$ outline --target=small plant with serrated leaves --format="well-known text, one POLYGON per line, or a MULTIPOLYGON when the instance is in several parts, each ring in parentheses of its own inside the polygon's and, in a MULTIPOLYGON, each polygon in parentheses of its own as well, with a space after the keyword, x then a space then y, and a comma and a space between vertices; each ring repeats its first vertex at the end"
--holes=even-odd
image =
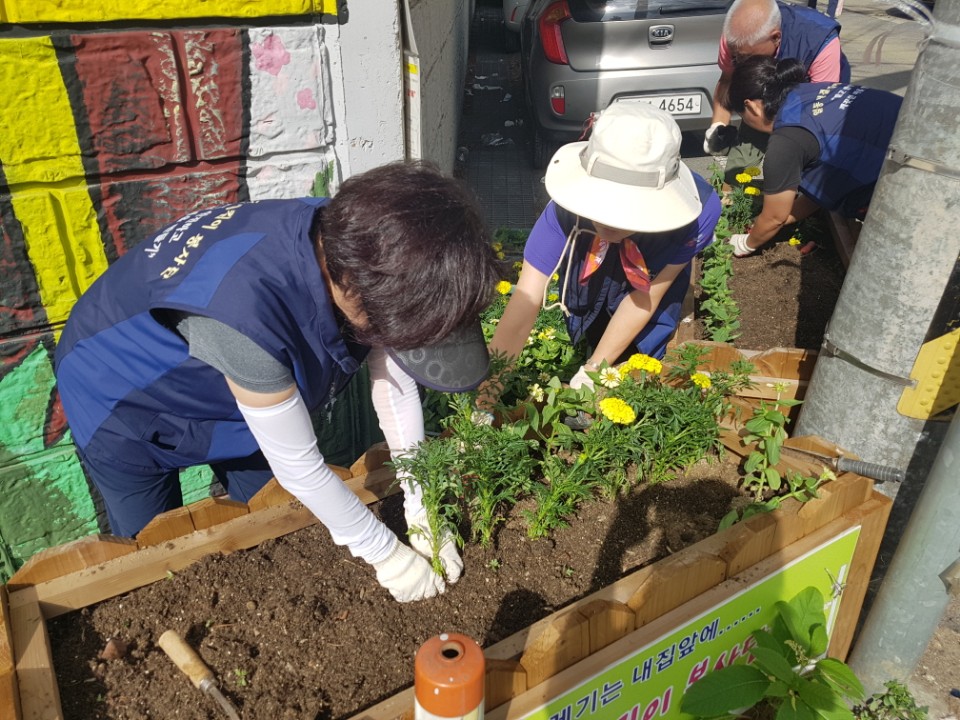
POLYGON ((769 629, 753 631, 754 646, 750 652, 753 662, 731 665, 709 673, 688 688, 681 701, 680 710, 696 718, 775 718, 779 720, 856 720, 849 704, 862 700, 864 696, 862 684, 853 671, 840 660, 824 657, 828 644, 827 626, 822 592, 809 586, 788 602, 778 601, 775 605, 777 613, 769 629))
POLYGON ((861 704, 853 707, 853 715, 856 720, 928 720, 928 708, 924 706, 918 706, 914 697, 907 687, 897 680, 890 680, 884 684, 885 689, 869 697, 861 704))
POLYGON ((473 537, 483 548, 492 545, 495 528, 505 519, 506 512, 522 497, 529 492, 532 482, 532 474, 537 463, 536 451, 538 446, 537 441, 525 439, 523 430, 511 424, 498 427, 472 422, 473 404, 467 395, 453 397, 451 404, 455 411, 447 425, 457 439, 458 452, 454 462, 454 470, 460 474, 473 537))
POLYGON ((404 476, 421 490, 431 542, 432 566, 437 575, 445 576, 445 571, 439 553, 442 545, 450 536, 459 546, 463 546, 463 540, 459 532, 459 523, 463 516, 459 499, 463 493, 463 483, 454 466, 458 452, 455 439, 450 437, 428 439, 418 445, 415 451, 397 457, 390 463, 400 476, 404 476))
POLYGON ((533 494, 535 501, 535 509, 522 512, 527 525, 527 535, 532 539, 547 537, 556 530, 566 526, 569 518, 581 504, 593 497, 595 477, 591 471, 591 465, 582 452, 571 457, 566 453, 545 455, 539 469, 542 473, 542 481, 534 486, 533 494))

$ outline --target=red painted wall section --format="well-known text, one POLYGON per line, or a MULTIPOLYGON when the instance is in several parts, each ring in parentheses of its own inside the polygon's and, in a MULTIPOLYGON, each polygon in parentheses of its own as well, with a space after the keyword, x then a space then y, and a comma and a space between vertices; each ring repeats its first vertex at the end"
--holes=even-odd
POLYGON ((231 162, 229 166, 204 167, 166 173, 161 177, 120 179, 114 178, 104 179, 101 184, 102 197, 100 210, 116 244, 117 255, 121 255, 153 232, 162 228, 192 210, 248 199, 239 175, 239 162, 231 162))
POLYGON ((244 97, 242 76, 245 71, 243 30, 229 28, 172 32, 134 32, 71 36, 77 81, 89 131, 80 141, 93 154, 94 166, 87 171, 99 177, 101 226, 111 255, 118 256, 150 232, 199 207, 247 199, 241 187, 241 159, 245 152, 244 108, 250 98, 244 97))

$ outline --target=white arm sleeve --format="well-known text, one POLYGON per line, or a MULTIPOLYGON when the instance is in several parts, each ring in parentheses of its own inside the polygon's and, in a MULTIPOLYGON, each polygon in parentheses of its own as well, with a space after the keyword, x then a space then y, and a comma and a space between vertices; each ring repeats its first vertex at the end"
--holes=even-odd
POLYGON ((238 401, 238 407, 280 484, 308 508, 327 528, 335 544, 348 546, 352 554, 372 564, 384 560, 396 544, 396 537, 327 466, 317 446, 317 440, 310 417, 299 391, 295 390, 293 396, 275 406, 260 408, 248 407, 238 401))
MULTIPOLYGON (((372 348, 367 358, 371 381, 372 402, 377 414, 380 426, 393 458, 413 449, 425 438, 422 406, 416 382, 381 348, 372 348)), ((406 517, 414 517, 423 510, 422 496, 418 487, 401 476, 401 486, 404 492, 404 509, 406 517)))

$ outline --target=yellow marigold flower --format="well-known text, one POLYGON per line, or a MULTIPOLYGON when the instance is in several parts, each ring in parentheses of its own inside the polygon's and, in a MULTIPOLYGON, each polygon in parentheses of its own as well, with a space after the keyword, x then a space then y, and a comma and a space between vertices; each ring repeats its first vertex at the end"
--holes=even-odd
POLYGON ((535 402, 539 402, 543 401, 545 396, 545 392, 543 388, 538 384, 534 384, 528 387, 528 392, 530 396, 535 402))
POLYGON ((753 176, 745 172, 735 174, 735 179, 738 183, 745 184, 749 183, 753 180, 753 176))
POLYGON ((704 389, 710 388, 712 384, 711 379, 706 374, 697 372, 691 375, 690 378, 693 383, 697 386, 704 389))
POLYGON ((758 177, 761 173, 761 168, 754 166, 751 166, 744 168, 744 172, 752 177, 758 177))
POLYGON ((612 367, 605 367, 599 371, 599 381, 604 387, 611 388, 615 388, 620 385, 621 378, 617 369, 612 367))
POLYGON ((505 259, 505 253, 501 251, 497 251, 496 254, 497 259, 501 260, 505 259))
POLYGON ((556 293, 549 293, 547 297, 548 301, 551 302, 555 302, 559 299, 559 295, 556 293))
POLYGON ((792 237, 788 240, 788 244, 792 246, 797 246, 801 244, 801 240, 796 237, 792 237))
POLYGON ((522 268, 522 262, 520 261, 515 261, 512 266, 515 271, 519 272, 522 268))
POLYGON ((496 286, 496 291, 502 295, 506 295, 510 293, 512 288, 512 284, 509 281, 503 280, 498 282, 496 286))
POLYGON ((636 418, 636 413, 627 403, 618 398, 605 398, 599 402, 598 406, 602 414, 608 419, 615 423, 625 425, 633 423, 636 418))
POLYGON ((495 252, 499 252, 503 250, 503 248, 502 243, 498 242, 494 242, 493 244, 492 242, 492 248, 495 252))
POLYGON ((656 375, 661 373, 662 367, 662 363, 658 360, 647 355, 638 353, 631 356, 620 368, 621 377, 624 377, 632 371, 637 370, 644 371, 650 374, 656 375))
POLYGON ((558 282, 559 280, 559 275, 556 273, 555 273, 551 276, 551 280, 554 282, 558 282))
POLYGON ((541 331, 537 334, 537 338, 541 340, 551 340, 555 338, 556 334, 556 330, 553 328, 548 328, 541 331))
POLYGON ((747 195, 755 196, 761 194, 761 191, 756 187, 751 186, 744 189, 744 193, 747 195))

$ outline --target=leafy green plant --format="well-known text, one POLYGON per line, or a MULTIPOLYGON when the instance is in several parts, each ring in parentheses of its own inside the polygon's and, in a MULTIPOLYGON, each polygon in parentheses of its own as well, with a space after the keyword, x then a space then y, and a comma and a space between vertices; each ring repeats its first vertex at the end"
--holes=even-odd
POLYGON ((567 518, 574 513, 580 504, 590 499, 593 493, 594 478, 590 470, 590 465, 582 454, 575 456, 571 461, 559 454, 549 454, 544 457, 540 469, 543 475, 542 481, 534 486, 535 510, 524 510, 522 514, 527 524, 527 535, 532 539, 548 537, 552 532, 567 525, 567 518))
POLYGON ((719 528, 723 529, 754 515, 775 510, 789 497, 804 503, 818 497, 818 488, 826 481, 835 479, 835 474, 825 467, 819 476, 808 476, 794 470, 781 473, 776 466, 780 461, 782 446, 788 436, 785 427, 789 420, 783 409, 801 404, 799 400, 781 398, 784 386, 776 385, 777 397, 772 404, 761 401, 753 416, 744 426, 749 433, 742 438, 745 443, 756 442, 756 448, 747 456, 744 466, 743 486, 753 491, 754 501, 742 508, 733 510, 722 519, 719 528))
POLYGON ((727 225, 722 217, 716 234, 717 240, 704 250, 700 285, 703 296, 699 306, 700 315, 706 333, 711 340, 719 342, 730 342, 740 335, 740 310, 729 287, 729 281, 733 274, 733 247, 724 241, 730 233, 725 233, 726 237, 721 237, 720 224, 727 225))
POLYGON ((441 576, 445 574, 443 564, 439 556, 439 550, 448 535, 462 547, 463 540, 459 532, 459 523, 463 516, 459 500, 463 493, 463 482, 454 468, 458 450, 452 437, 425 440, 419 444, 415 452, 398 457, 390 463, 399 473, 407 475, 421 490, 427 519, 427 528, 431 542, 432 564, 434 571, 441 576))
POLYGON ((743 438, 744 443, 756 442, 757 446, 748 456, 744 465, 745 476, 743 482, 745 488, 752 489, 756 501, 762 501, 767 490, 777 493, 780 489, 784 479, 776 466, 780 461, 782 446, 788 435, 785 427, 789 420, 783 409, 799 405, 801 401, 794 399, 782 399, 781 395, 785 388, 778 384, 776 400, 772 404, 761 401, 752 418, 745 423, 745 427, 748 432, 743 438))
POLYGON ((234 681, 238 687, 245 687, 248 685, 248 681, 247 677, 248 673, 247 670, 239 668, 235 668, 233 672, 234 674, 234 681))
POLYGON ((850 668, 840 660, 824 657, 828 644, 823 594, 817 589, 809 586, 788 602, 776 602, 777 614, 769 629, 756 630, 752 635, 756 645, 751 649, 752 663, 731 665, 708 674, 688 688, 681 702, 681 711, 699 718, 774 717, 778 720, 855 720, 848 703, 862 700, 864 695, 862 684, 850 668))
POLYGON ((537 462, 536 455, 537 441, 525 439, 523 429, 509 423, 499 428, 488 425, 476 425, 472 419, 474 404, 467 395, 453 397, 450 404, 456 410, 447 424, 457 439, 458 451, 453 468, 460 475, 470 519, 473 536, 483 548, 491 545, 495 529, 504 519, 507 509, 515 504, 522 495, 530 491, 532 474, 537 462))
POLYGON ((853 713, 855 720, 928 720, 928 708, 924 706, 918 706, 915 699, 907 687, 898 681, 891 680, 885 683, 885 690, 877 693, 868 698, 861 704, 853 707, 853 713))

